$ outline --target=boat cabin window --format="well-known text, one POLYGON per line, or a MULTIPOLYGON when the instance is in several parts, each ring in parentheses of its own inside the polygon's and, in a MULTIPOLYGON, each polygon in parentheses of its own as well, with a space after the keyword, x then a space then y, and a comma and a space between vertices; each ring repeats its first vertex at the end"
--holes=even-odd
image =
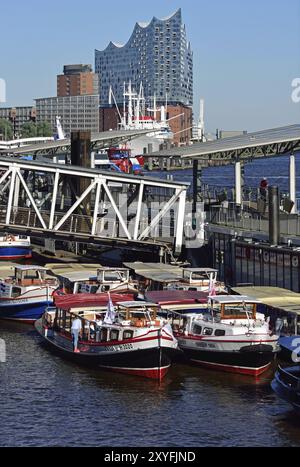
POLYGON ((223 304, 221 308, 221 319, 256 319, 256 304, 223 304))
POLYGON ((82 283, 79 283, 78 286, 77 293, 90 293, 95 294, 97 291, 99 286, 98 285, 94 285, 82 283))
POLYGON ((45 271, 32 269, 24 270, 16 269, 15 274, 16 280, 18 284, 23 285, 29 285, 40 284, 41 281, 44 280, 45 276, 45 271))
POLYGON ((101 282, 124 282, 129 280, 129 271, 117 271, 119 270, 113 271, 108 271, 102 270, 104 271, 99 270, 98 273, 98 280, 101 282))
POLYGON ((193 327, 193 334, 197 335, 201 335, 202 331, 202 327, 196 324, 194 324, 193 327))
POLYGON ((142 305, 136 309, 134 308, 127 308, 125 309, 119 308, 118 312, 119 316, 124 316, 124 313, 126 313, 125 318, 126 321, 134 321, 138 319, 141 320, 145 319, 148 320, 150 316, 151 320, 155 321, 157 317, 157 308, 147 307, 147 308, 142 305))
POLYGON ((189 287, 188 290, 191 291, 196 291, 199 290, 195 287, 189 287))
POLYGON ((207 336, 211 336, 213 333, 213 329, 211 328, 204 328, 203 331, 203 335, 207 336))
POLYGON ((15 298, 21 295, 21 289, 18 287, 12 287, 12 292, 11 294, 12 298, 15 298))
POLYGON ((101 331, 100 338, 101 342, 107 342, 108 340, 108 329, 106 328, 102 328, 101 331))
POLYGON ((133 338, 133 334, 134 334, 132 330, 125 330, 123 333, 123 340, 128 340, 133 338))
POLYGON ((110 340, 113 341, 117 341, 119 338, 119 330, 115 329, 112 329, 110 333, 110 340))
POLYGON ((219 337, 224 336, 225 336, 226 333, 225 330, 224 330, 219 329, 215 330, 215 336, 219 337))

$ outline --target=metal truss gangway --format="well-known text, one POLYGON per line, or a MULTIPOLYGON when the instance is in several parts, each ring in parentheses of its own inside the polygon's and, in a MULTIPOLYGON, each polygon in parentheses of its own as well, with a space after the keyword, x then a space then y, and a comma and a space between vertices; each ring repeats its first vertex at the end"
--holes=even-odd
MULTIPOLYGON (((70 153, 71 141, 70 137, 65 139, 42 142, 39 141, 34 144, 29 144, 14 148, 0 149, 0 155, 7 154, 13 156, 21 156, 27 154, 35 156, 42 155, 54 155, 58 153, 70 153)), ((150 132, 147 130, 129 130, 124 131, 118 130, 110 131, 96 133, 92 133, 91 138, 90 150, 92 151, 99 150, 117 145, 145 135, 150 132)))
POLYGON ((30 236, 91 244, 102 244, 114 246, 126 246, 133 249, 152 249, 163 248, 180 253, 183 241, 183 237, 187 184, 161 180, 156 178, 141 177, 73 166, 33 161, 4 157, 0 157, 0 230, 13 233, 23 233, 30 236), (160 193, 159 202, 155 198, 154 193, 160 193))

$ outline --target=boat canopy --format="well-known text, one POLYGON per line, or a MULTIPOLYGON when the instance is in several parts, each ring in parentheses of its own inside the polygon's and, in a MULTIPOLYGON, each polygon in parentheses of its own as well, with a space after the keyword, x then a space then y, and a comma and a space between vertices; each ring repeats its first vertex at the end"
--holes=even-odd
POLYGON ((72 283, 80 281, 86 281, 97 280, 97 271, 93 270, 94 271, 83 270, 82 271, 72 272, 66 272, 62 274, 57 274, 57 275, 62 281, 66 281, 66 280, 72 283))
POLYGON ((136 262, 134 263, 124 263, 125 266, 133 270, 136 274, 141 276, 146 279, 154 281, 158 283, 166 284, 174 282, 174 283, 179 282, 185 279, 188 275, 194 280, 208 279, 212 274, 216 276, 218 272, 218 270, 210 268, 186 268, 159 263, 148 263, 136 262))
POLYGON ((174 266, 158 263, 148 263, 137 262, 133 263, 124 263, 125 266, 134 271, 137 275, 141 276, 146 279, 161 283, 179 282, 182 278, 182 268, 174 266))
POLYGON ((150 275, 148 274, 158 273, 162 274, 163 273, 167 273, 182 278, 182 268, 178 266, 174 266, 166 264, 160 263, 152 263, 136 262, 131 263, 124 263, 124 266, 132 270, 137 274, 145 277, 145 274, 150 275))
MULTIPOLYGON (((57 308, 67 311, 74 308, 85 307, 94 307, 107 306, 109 299, 109 294, 105 293, 94 294, 83 293, 79 294, 55 295, 54 298, 54 303, 57 308)), ((110 297, 114 305, 125 300, 131 301, 133 298, 133 294, 121 294, 111 293, 110 297)))
POLYGON ((221 320, 237 320, 252 319, 256 320, 257 306, 261 302, 254 298, 244 295, 239 296, 237 295, 221 295, 217 296, 209 296, 211 304, 211 309, 214 311, 215 307, 220 308, 221 314, 221 320))
POLYGON ((206 304, 208 300, 208 293, 199 291, 194 291, 172 290, 165 291, 152 291, 146 293, 146 300, 156 303, 161 306, 166 305, 189 304, 196 304, 194 303, 206 304))
POLYGON ((214 273, 218 273, 218 271, 217 269, 209 268, 184 268, 181 270, 193 273, 204 274, 214 273))
POLYGON ((244 303, 259 304, 261 303, 261 301, 255 298, 251 297, 247 295, 214 295, 216 296, 211 296, 207 297, 214 303, 219 304, 229 304, 236 305, 244 303))
POLYGON ((257 299, 263 304, 270 307, 283 311, 283 312, 296 314, 300 316, 300 294, 289 290, 277 287, 248 286, 246 287, 236 287, 232 289, 235 293, 239 294, 243 294, 248 293, 257 299))
POLYGON ((15 270, 24 271, 31 271, 29 270, 36 271, 41 271, 46 272, 47 270, 47 268, 41 266, 31 265, 15 265, 15 270))
MULTIPOLYGON (((155 303, 146 302, 140 301, 123 301, 118 303, 118 306, 124 308, 130 309, 139 308, 141 309, 146 308, 156 307, 157 309, 158 305, 155 303)), ((125 298, 125 297, 123 294, 122 296, 125 298)))
POLYGON ((61 276, 65 274, 80 272, 89 271, 87 272, 93 271, 93 273, 97 271, 100 267, 101 269, 102 265, 98 263, 49 263, 44 266, 55 275, 57 276, 61 276))

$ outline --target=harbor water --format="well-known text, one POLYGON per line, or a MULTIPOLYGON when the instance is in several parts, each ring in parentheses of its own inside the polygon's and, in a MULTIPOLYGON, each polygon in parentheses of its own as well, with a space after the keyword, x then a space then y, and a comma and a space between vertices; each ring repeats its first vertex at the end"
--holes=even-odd
MULTIPOLYGON (((279 447, 300 446, 300 418, 289 405, 277 398, 270 385, 277 365, 258 378, 222 373, 182 364, 174 364, 165 379, 160 383, 142 378, 128 376, 101 370, 84 368, 65 360, 48 349, 33 327, 0 321, 0 338, 6 349, 6 361, 0 362, 0 399, 1 415, 0 446, 57 446, 142 447, 254 447, 279 447)), ((288 158, 272 159, 272 173, 270 169, 271 161, 258 161, 246 166, 246 185, 257 187, 262 176, 266 176, 271 184, 278 184, 282 190, 288 191, 288 158)), ((233 166, 204 170, 203 182, 216 187, 233 186, 234 178, 233 166)), ((191 182, 191 171, 174 172, 174 179, 191 182)), ((167 176, 161 173, 157 176, 167 176)))
MULTIPOLYGON (((283 156, 274 158, 260 159, 245 164, 245 187, 254 191, 258 189, 262 177, 266 177, 270 185, 278 186, 282 192, 289 193, 289 156, 283 156)), ((203 169, 202 176, 202 183, 221 192, 225 188, 229 190, 234 187, 235 179, 234 165, 212 167, 203 169)), ((192 183, 192 170, 181 170, 183 171, 159 172, 152 172, 151 175, 155 175, 161 178, 166 178, 172 174, 175 180, 190 183, 192 183)), ((300 154, 296 153, 296 175, 297 197, 300 198, 300 154)))
POLYGON ((126 447, 155 447, 300 446, 300 420, 287 404, 278 399, 271 389, 270 385, 275 367, 257 379, 245 376, 220 373, 186 365, 174 365, 164 380, 160 383, 149 380, 98 370, 86 369, 63 359, 46 348, 32 327, 0 322, 0 335, 6 345, 6 362, 0 363, 0 395, 1 417, 0 446, 73 446, 126 447))

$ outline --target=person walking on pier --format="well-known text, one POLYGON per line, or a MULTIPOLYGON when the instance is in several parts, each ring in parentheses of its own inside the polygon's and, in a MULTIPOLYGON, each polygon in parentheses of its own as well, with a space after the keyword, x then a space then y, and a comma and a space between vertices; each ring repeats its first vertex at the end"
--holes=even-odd
POLYGON ((266 177, 265 177, 261 180, 259 190, 260 188, 260 195, 262 199, 266 200, 267 196, 268 182, 266 177))

